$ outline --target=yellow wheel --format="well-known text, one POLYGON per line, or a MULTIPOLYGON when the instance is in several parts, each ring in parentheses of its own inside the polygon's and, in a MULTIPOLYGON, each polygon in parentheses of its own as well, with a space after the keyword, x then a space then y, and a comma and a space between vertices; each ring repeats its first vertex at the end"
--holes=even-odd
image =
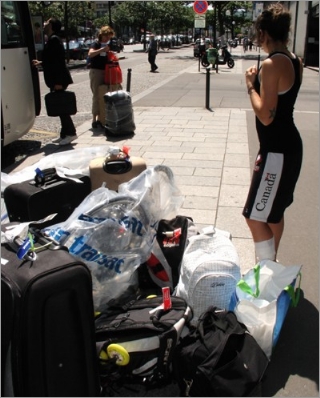
POLYGON ((130 358, 129 354, 126 349, 121 346, 122 345, 114 344, 110 344, 107 348, 107 353, 109 358, 117 358, 116 360, 116 364, 120 366, 124 366, 128 364, 130 360, 130 358))
POLYGON ((149 299, 155 298, 158 296, 156 295, 150 295, 145 298, 149 299))
POLYGON ((99 358, 104 361, 108 360, 109 358, 107 352, 103 349, 102 349, 99 354, 99 358))

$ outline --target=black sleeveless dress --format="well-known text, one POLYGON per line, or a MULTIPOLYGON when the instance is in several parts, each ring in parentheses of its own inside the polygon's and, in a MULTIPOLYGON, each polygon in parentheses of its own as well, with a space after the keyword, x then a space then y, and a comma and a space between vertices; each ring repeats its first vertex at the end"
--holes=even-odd
MULTIPOLYGON (((285 92, 278 94, 278 102, 275 116, 273 121, 267 126, 263 125, 256 116, 256 126, 260 147, 255 163, 251 184, 247 200, 243 210, 243 215, 247 218, 263 222, 274 223, 280 222, 283 216, 285 210, 293 201, 293 194, 300 172, 302 162, 303 150, 302 142, 299 131, 295 125, 293 115, 295 102, 301 85, 300 72, 300 62, 297 56, 290 58, 284 53, 275 52, 269 55, 269 58, 277 54, 281 54, 289 58, 294 69, 295 75, 295 79, 291 88, 285 92)), ((260 82, 257 76, 254 87, 258 94, 260 94, 260 82)))

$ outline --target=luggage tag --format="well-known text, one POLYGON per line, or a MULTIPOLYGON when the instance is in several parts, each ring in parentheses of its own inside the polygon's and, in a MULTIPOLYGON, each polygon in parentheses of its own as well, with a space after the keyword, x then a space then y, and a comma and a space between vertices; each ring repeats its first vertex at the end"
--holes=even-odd
POLYGON ((168 287, 163 287, 162 290, 163 299, 163 303, 155 308, 149 311, 149 314, 152 314, 151 318, 155 319, 159 321, 162 315, 163 315, 168 312, 169 312, 172 307, 172 304, 170 294, 170 288, 168 287))
POLYGON ((68 250, 65 246, 61 246, 60 243, 55 240, 46 233, 41 230, 49 222, 56 216, 56 212, 38 221, 19 223, 12 223, 4 226, 1 231, 1 244, 7 243, 16 254, 21 261, 27 259, 31 261, 35 261, 37 257, 36 253, 46 249, 55 250, 59 249, 68 250))
POLYGON ((33 238, 31 233, 28 233, 28 235, 21 244, 20 238, 21 239, 20 237, 15 237, 14 241, 18 246, 20 242, 20 245, 17 252, 17 256, 20 260, 27 259, 31 261, 35 261, 37 257, 36 253, 33 251, 34 247, 33 238))
POLYGON ((17 256, 20 260, 24 260, 37 261, 37 253, 47 249, 54 250, 62 249, 68 251, 66 247, 62 246, 55 240, 46 234, 37 229, 30 227, 27 237, 23 240, 20 236, 15 237, 13 241, 18 247, 17 252, 17 256))

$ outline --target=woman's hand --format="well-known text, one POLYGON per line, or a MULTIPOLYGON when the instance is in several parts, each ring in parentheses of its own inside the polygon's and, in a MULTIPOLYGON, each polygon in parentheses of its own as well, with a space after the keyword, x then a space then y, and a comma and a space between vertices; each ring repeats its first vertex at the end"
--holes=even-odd
POLYGON ((92 58, 101 54, 102 53, 107 52, 109 51, 109 47, 107 44, 105 47, 101 47, 101 48, 96 50, 92 49, 89 50, 88 56, 91 58, 92 58))
POLYGON ((248 89, 253 86, 255 80, 258 72, 257 69, 256 65, 253 66, 247 69, 245 74, 246 82, 248 89))

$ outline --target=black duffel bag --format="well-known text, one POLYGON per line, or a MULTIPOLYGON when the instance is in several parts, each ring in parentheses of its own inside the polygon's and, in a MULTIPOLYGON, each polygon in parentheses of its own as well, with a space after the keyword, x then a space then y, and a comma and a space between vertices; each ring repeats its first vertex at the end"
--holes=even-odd
POLYGON ((199 319, 196 327, 189 332, 179 343, 176 347, 173 358, 173 367, 174 377, 179 384, 180 396, 209 397, 231 397, 250 396, 258 388, 269 362, 263 351, 243 324, 239 323, 234 313, 230 311, 220 310, 215 307, 210 307, 199 319))

